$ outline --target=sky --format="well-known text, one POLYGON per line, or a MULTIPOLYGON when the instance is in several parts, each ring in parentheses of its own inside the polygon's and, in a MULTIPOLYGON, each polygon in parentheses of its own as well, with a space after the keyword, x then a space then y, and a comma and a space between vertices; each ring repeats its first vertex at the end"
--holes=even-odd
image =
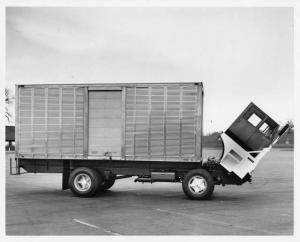
MULTIPOLYGON (((6 86, 14 92, 14 84, 74 83, 183 82, 204 82, 204 133, 225 130, 251 101, 255 103, 281 125, 294 118, 293 89, 293 9, 285 7, 269 7, 263 8, 253 7, 95 7, 6 7, 6 86)), ((13 103, 9 109, 13 112, 13 103)))

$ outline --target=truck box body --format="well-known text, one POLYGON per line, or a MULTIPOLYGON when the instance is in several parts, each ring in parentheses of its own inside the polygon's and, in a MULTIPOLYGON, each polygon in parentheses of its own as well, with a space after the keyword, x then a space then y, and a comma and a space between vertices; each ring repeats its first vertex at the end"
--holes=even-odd
POLYGON ((202 83, 165 83, 161 84, 100 84, 72 85, 16 85, 16 158, 45 159, 84 159, 101 160, 106 159, 140 161, 202 161, 202 145, 201 140, 202 134, 203 88, 202 83))

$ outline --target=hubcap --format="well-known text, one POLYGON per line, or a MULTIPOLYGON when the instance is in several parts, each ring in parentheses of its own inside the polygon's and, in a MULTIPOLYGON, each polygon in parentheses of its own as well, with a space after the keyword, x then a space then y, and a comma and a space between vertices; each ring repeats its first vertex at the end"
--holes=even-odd
POLYGON ((194 176, 189 180, 188 184, 190 191, 195 194, 200 194, 204 192, 207 188, 207 183, 205 179, 201 176, 194 176))
POLYGON ((91 179, 88 175, 84 173, 81 173, 77 175, 74 180, 74 184, 77 190, 83 192, 84 192, 90 189, 91 185, 91 179))

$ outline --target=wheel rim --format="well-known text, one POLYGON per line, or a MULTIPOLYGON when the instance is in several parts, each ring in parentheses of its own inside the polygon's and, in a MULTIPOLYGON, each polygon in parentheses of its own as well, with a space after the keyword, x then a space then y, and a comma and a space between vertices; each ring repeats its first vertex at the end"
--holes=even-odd
POLYGON ((188 183, 188 186, 191 192, 195 194, 201 194, 205 192, 207 188, 207 183, 206 179, 201 176, 195 176, 191 177, 188 183))
POLYGON ((81 192, 84 192, 89 190, 90 188, 92 183, 91 180, 90 176, 84 173, 81 173, 77 175, 76 176, 74 180, 74 185, 77 190, 81 192))

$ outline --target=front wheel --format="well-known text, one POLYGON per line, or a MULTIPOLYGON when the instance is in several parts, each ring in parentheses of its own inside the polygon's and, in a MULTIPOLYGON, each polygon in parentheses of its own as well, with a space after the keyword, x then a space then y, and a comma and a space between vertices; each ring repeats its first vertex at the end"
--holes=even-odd
POLYGON ((185 195, 191 199, 201 200, 210 198, 214 190, 214 182, 212 177, 209 172, 203 169, 195 169, 190 171, 184 176, 184 178, 182 184, 183 192, 184 190, 185 195))

